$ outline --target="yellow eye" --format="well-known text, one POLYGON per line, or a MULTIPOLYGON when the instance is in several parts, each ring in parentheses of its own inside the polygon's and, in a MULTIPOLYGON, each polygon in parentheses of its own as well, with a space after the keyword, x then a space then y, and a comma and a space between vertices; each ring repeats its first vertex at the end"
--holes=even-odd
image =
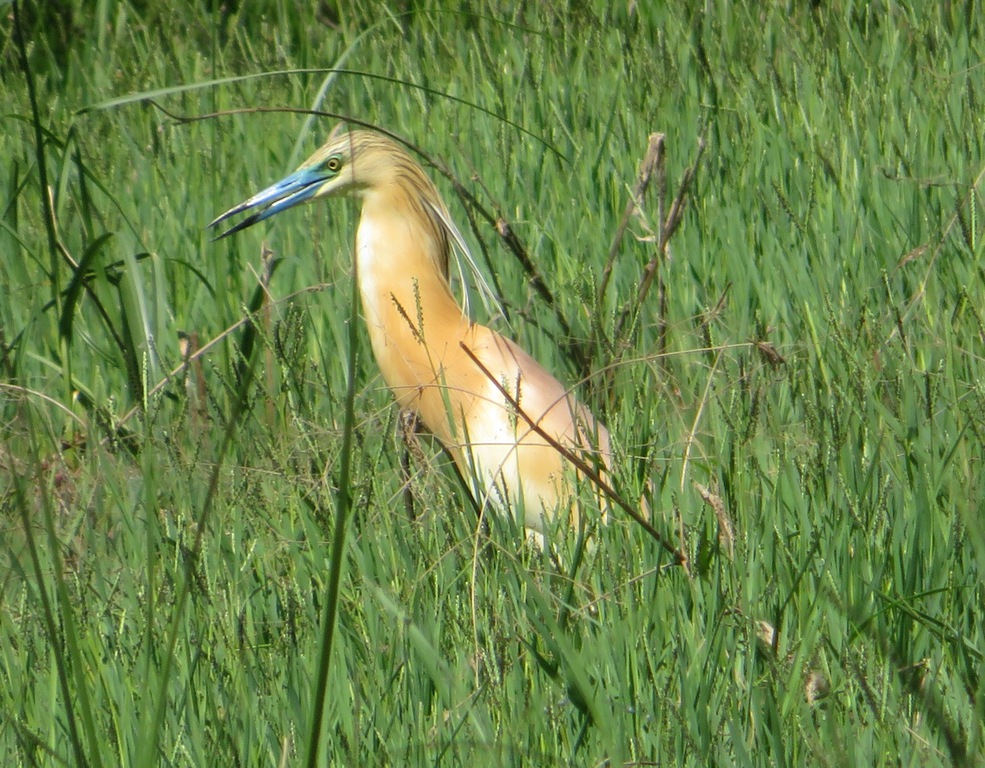
POLYGON ((342 161, 341 157, 337 155, 334 155, 328 159, 325 166, 327 170, 333 173, 337 173, 341 169, 342 165, 342 161))

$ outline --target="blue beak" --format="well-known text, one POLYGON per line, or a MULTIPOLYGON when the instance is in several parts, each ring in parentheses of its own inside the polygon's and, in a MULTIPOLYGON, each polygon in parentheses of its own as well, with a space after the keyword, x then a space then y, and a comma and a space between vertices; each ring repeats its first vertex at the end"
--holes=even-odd
POLYGON ((282 180, 258 193, 222 214, 209 223, 207 228, 212 228, 229 218, 252 209, 257 209, 243 220, 215 237, 214 240, 221 239, 313 198, 320 186, 328 177, 324 171, 315 167, 299 169, 282 180))

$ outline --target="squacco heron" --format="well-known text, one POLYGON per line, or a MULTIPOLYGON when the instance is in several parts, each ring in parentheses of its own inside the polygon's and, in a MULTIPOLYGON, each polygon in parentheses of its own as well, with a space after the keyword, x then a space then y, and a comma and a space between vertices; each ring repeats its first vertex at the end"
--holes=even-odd
MULTIPOLYGON (((290 175, 213 220, 211 227, 237 214, 252 211, 244 220, 218 236, 224 237, 302 203, 345 194, 362 199, 362 208, 355 241, 356 278, 373 351, 384 379, 401 408, 412 411, 447 450, 481 505, 521 516, 526 528, 543 533, 546 523, 578 524, 578 482, 588 482, 571 462, 571 455, 604 476, 610 457, 609 432, 561 383, 518 345, 493 330, 471 321, 452 293, 448 278, 452 243, 462 240, 436 187, 418 163, 394 141, 381 134, 364 130, 341 130, 339 126, 324 145, 290 175)), ((605 521, 605 505, 601 503, 599 520, 605 521)))

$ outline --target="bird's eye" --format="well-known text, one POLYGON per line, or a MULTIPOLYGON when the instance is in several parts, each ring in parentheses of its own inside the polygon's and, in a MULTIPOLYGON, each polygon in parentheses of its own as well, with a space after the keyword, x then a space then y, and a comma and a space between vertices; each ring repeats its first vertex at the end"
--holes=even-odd
POLYGON ((338 155, 332 155, 326 162, 325 166, 327 170, 333 173, 337 173, 341 169, 342 165, 342 158, 338 155))

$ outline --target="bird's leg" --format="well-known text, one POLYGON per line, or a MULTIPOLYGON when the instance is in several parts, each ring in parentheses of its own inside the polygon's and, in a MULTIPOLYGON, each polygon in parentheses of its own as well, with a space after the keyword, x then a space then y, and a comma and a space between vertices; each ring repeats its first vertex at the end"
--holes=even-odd
POLYGON ((423 465, 425 458, 419 442, 418 436, 422 426, 419 415, 416 411, 408 409, 401 409, 398 418, 398 427, 403 445, 400 460, 400 467, 405 509, 409 519, 413 521, 416 517, 412 479, 412 463, 416 462, 419 466, 423 465))

